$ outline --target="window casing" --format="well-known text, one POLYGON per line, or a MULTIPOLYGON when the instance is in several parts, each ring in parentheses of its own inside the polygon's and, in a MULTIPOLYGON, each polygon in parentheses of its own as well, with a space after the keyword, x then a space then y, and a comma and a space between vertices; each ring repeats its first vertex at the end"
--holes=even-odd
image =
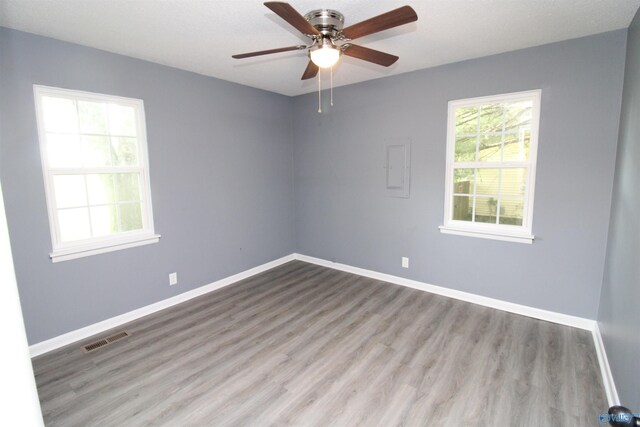
POLYGON ((541 90, 523 92, 460 100, 450 101, 448 109, 446 176, 444 223, 439 229, 444 233, 527 243, 532 243, 534 237, 532 233, 532 223, 541 90))
POLYGON ((52 241, 51 259, 55 262, 156 242, 161 237, 154 232, 149 175, 144 108, 142 100, 34 85, 34 94, 41 155, 52 241))

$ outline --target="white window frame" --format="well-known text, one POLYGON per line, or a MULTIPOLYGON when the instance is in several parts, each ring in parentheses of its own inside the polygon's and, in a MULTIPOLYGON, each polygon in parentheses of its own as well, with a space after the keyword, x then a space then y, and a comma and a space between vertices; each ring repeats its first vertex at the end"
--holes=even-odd
POLYGON ((149 168, 144 107, 143 100, 137 99, 38 85, 33 85, 40 151, 52 244, 52 250, 49 255, 53 263, 57 262, 149 244, 158 242, 160 237, 154 230, 149 174, 149 168), (140 185, 142 200, 143 229, 119 233, 111 236, 97 237, 69 242, 61 242, 56 205, 55 190, 53 184, 54 171, 58 173, 118 173, 127 172, 127 167, 50 168, 47 156, 46 137, 42 100, 43 96, 51 96, 79 100, 115 103, 133 107, 136 113, 136 125, 139 166, 129 167, 130 171, 140 172, 140 185))
POLYGON ((446 166, 445 189, 444 222, 439 228, 442 233, 531 244, 535 237, 532 232, 537 155, 540 113, 541 90, 535 90, 457 100, 449 101, 448 107, 446 166), (525 161, 495 162, 454 162, 456 136, 455 129, 456 124, 455 111, 459 108, 493 103, 522 101, 530 99, 533 103, 531 125, 531 136, 529 150, 529 159, 525 161), (527 171, 524 201, 523 222, 522 226, 478 223, 452 219, 453 193, 453 174, 454 168, 476 168, 478 164, 490 168, 525 167, 527 171))

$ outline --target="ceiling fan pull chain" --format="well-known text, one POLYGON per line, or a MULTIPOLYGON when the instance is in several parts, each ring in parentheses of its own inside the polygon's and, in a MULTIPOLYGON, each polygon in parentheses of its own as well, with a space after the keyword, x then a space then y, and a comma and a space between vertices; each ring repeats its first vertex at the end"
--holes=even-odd
POLYGON ((322 113, 321 100, 321 69, 319 69, 318 74, 318 113, 322 113))
POLYGON ((330 69, 330 106, 333 106, 333 85, 332 74, 333 66, 331 66, 330 69))

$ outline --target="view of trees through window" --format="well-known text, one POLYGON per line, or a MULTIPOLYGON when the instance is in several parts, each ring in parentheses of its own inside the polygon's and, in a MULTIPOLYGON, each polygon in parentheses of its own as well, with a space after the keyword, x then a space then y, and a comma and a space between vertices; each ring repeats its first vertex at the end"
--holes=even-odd
POLYGON ((529 152, 531 139, 532 101, 492 103, 456 108, 455 113, 455 144, 454 155, 452 220, 521 226, 523 222, 527 185, 529 152))
POLYGON ((144 229, 141 186, 142 173, 140 166, 138 139, 136 124, 136 112, 133 106, 109 102, 51 96, 47 95, 41 99, 45 135, 46 157, 53 191, 60 242, 69 242, 144 229))

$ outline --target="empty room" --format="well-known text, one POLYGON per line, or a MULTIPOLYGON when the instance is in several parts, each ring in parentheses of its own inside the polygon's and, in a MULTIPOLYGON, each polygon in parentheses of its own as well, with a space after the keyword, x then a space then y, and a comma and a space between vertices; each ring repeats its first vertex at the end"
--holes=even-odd
POLYGON ((380 0, 267 2, 239 0, 0 0, 0 319, 3 341, 0 424, 10 426, 505 426, 529 427, 640 426, 640 163, 640 87, 640 0, 380 0))

